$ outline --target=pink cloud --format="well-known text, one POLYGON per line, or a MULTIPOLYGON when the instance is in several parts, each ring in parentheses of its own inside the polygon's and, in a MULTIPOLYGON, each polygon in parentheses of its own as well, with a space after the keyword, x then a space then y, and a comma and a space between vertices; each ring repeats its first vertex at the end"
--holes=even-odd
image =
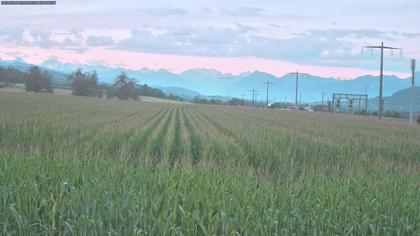
MULTIPOLYGON (((298 70, 307 73, 324 77, 333 77, 343 79, 349 79, 368 74, 377 75, 379 71, 354 68, 313 66, 296 64, 283 61, 248 57, 236 58, 238 57, 202 57, 173 55, 155 54, 108 49, 98 48, 94 48, 82 53, 58 49, 44 49, 28 47, 11 48, 3 46, 0 50, 0 58, 4 60, 10 60, 15 59, 18 54, 26 61, 33 64, 38 64, 53 57, 63 63, 92 64, 92 62, 99 62, 103 65, 114 67, 121 67, 134 70, 138 69, 147 68, 154 70, 165 69, 178 73, 191 69, 196 68, 215 69, 225 73, 231 73, 237 75, 244 72, 261 71, 273 74, 279 76, 298 70)), ((393 74, 402 77, 408 77, 409 73, 402 73, 387 71, 386 74, 393 74)))

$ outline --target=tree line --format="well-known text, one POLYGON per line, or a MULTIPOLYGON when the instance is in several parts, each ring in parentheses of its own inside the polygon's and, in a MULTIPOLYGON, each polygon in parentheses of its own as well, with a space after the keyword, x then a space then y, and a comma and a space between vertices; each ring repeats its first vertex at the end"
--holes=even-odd
POLYGON ((8 67, 9 68, 5 68, 0 66, 0 82, 5 83, 22 83, 23 85, 25 78, 25 73, 17 69, 8 67))
MULTIPOLYGON (((142 85, 138 84, 136 80, 128 77, 127 73, 123 72, 115 78, 112 84, 99 83, 98 75, 95 71, 91 72, 86 72, 81 69, 77 69, 67 76, 67 82, 65 86, 70 88, 74 96, 104 97, 110 99, 114 98, 122 100, 129 100, 138 101, 141 96, 146 96, 183 101, 181 97, 174 95, 166 95, 162 90, 150 87, 146 84, 142 85)), ((43 92, 52 93, 54 86, 52 75, 46 70, 41 70, 39 67, 35 66, 30 67, 27 71, 22 71, 11 67, 5 68, 0 66, 0 83, 20 83, 25 85, 25 91, 32 92, 43 92)))
POLYGON ((247 105, 247 101, 237 98, 232 98, 226 101, 222 101, 221 99, 211 98, 212 99, 207 99, 202 97, 196 96, 190 101, 193 103, 201 104, 218 105, 226 105, 239 106, 243 106, 247 105))
POLYGON ((12 83, 20 83, 25 85, 25 90, 33 92, 42 92, 53 93, 53 85, 52 76, 48 72, 40 70, 38 67, 34 66, 29 68, 25 73, 17 69, 13 68, 8 68, 0 67, 0 82, 5 84, 12 83))
POLYGON ((181 97, 173 95, 166 95, 162 90, 150 87, 146 84, 142 85, 137 83, 137 80, 130 78, 124 71, 116 77, 111 85, 98 82, 98 76, 96 72, 85 72, 81 69, 77 69, 68 76, 68 81, 74 95, 79 96, 87 96, 98 97, 115 98, 123 100, 131 100, 136 101, 140 99, 140 96, 146 96, 183 101, 181 97))

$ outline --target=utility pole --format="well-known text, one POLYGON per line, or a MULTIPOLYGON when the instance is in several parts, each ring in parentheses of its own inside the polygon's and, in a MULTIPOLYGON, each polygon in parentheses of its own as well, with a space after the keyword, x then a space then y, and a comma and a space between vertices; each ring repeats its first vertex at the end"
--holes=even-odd
POLYGON ((267 88, 266 93, 266 105, 268 108, 269 102, 269 86, 273 84, 272 82, 268 81, 262 83, 265 84, 266 84, 266 90, 267 88))
POLYGON ((382 95, 383 89, 383 80, 384 56, 384 51, 385 49, 392 50, 399 50, 401 53, 402 56, 402 50, 401 48, 397 48, 386 46, 385 47, 383 41, 382 44, 379 46, 366 46, 362 48, 362 54, 363 52, 363 48, 369 48, 373 50, 374 49, 380 49, 381 51, 380 71, 380 76, 379 93, 378 112, 378 116, 380 120, 382 118, 383 108, 383 93, 382 95))
POLYGON ((415 82, 415 76, 416 64, 416 60, 414 59, 411 60, 412 79, 411 93, 410 106, 410 124, 413 124, 414 122, 413 105, 413 98, 415 82))
POLYGON ((325 93, 323 91, 322 96, 322 105, 324 105, 324 97, 325 93))
POLYGON ((292 75, 296 75, 296 80, 295 95, 295 106, 297 111, 298 109, 298 96, 299 80, 299 71, 291 73, 292 75))
POLYGON ((301 94, 299 94, 299 108, 301 105, 301 94))
POLYGON ((256 92, 258 91, 253 88, 253 89, 248 91, 252 92, 252 100, 253 104, 255 104, 256 96, 256 92))

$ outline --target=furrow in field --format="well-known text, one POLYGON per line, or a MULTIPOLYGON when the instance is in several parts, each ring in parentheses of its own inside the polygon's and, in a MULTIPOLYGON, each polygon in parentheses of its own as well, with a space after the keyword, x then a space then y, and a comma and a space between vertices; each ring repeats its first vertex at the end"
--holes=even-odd
MULTIPOLYGON (((48 153, 51 155, 71 155, 78 156, 85 147, 91 153, 96 148, 92 148, 93 142, 96 138, 102 137, 103 132, 98 129, 103 128, 109 130, 116 125, 105 122, 110 119, 103 119, 102 116, 98 116, 96 123, 88 122, 88 117, 80 118, 77 120, 69 121, 65 119, 61 120, 52 119, 48 116, 37 121, 27 122, 25 118, 25 124, 15 123, 19 125, 13 130, 14 137, 6 138, 10 144, 3 143, 2 146, 15 144, 14 145, 19 152, 28 153, 35 152, 33 151, 48 153)), ((131 113, 127 121, 124 116, 118 124, 125 124, 132 119, 136 119, 145 115, 145 114, 138 111, 131 113)), ((127 136, 127 132, 122 135, 127 136)))
POLYGON ((203 118, 215 128, 222 133, 229 137, 233 138, 237 144, 241 147, 246 155, 249 164, 255 168, 259 168, 260 167, 262 163, 262 159, 260 156, 252 143, 246 139, 243 138, 238 135, 230 129, 225 126, 227 125, 222 125, 220 121, 221 120, 217 121, 216 120, 205 113, 195 108, 195 111, 199 113, 203 118))
POLYGON ((181 143, 180 141, 181 151, 180 157, 182 158, 179 161, 180 165, 183 166, 191 165, 192 159, 191 148, 190 141, 191 143, 189 131, 186 126, 185 115, 185 113, 187 109, 190 105, 183 105, 180 110, 180 125, 181 123, 180 135, 181 143))
MULTIPOLYGON (((281 112, 277 111, 236 108, 222 110, 220 107, 214 107, 211 116, 219 120, 224 120, 227 126, 231 128, 234 132, 241 132, 245 126, 239 124, 249 124, 245 127, 258 136, 264 135, 271 138, 269 140, 263 140, 258 144, 260 151, 258 152, 265 155, 272 162, 277 163, 280 156, 290 158, 304 162, 308 161, 322 163, 321 159, 332 159, 336 160, 337 165, 350 166, 360 157, 369 156, 382 159, 385 158, 389 161, 393 161, 395 165, 401 165, 401 160, 413 160, 414 153, 418 153, 418 150, 412 149, 417 145, 409 145, 399 139, 395 139, 378 135, 378 132, 371 130, 368 136, 364 135, 366 131, 365 127, 374 127, 379 124, 371 124, 363 118, 345 117, 342 119, 354 119, 364 121, 359 126, 349 125, 346 120, 342 120, 322 114, 312 113, 281 112), (405 157, 399 154, 398 148, 403 148, 409 151, 404 152, 405 157), (321 124, 313 121, 314 119, 324 122, 321 124), (349 137, 348 133, 351 133, 353 138, 349 137), (338 130, 334 127, 342 127, 338 130), (346 153, 352 153, 351 157, 346 153), (337 132, 343 135, 336 135, 337 132), (313 158, 304 158, 305 156, 313 158)), ((408 161, 402 166, 409 166, 413 164, 408 161)), ((252 140, 252 136, 247 138, 252 140)), ((400 128, 397 132, 401 132, 400 128)))
POLYGON ((202 141, 199 135, 195 132, 194 128, 191 123, 184 109, 182 113, 185 126, 189 134, 190 143, 190 147, 192 159, 192 163, 191 163, 193 167, 197 165, 201 158, 203 147, 202 141))
POLYGON ((130 143, 131 137, 136 134, 136 129, 133 125, 143 121, 146 123, 150 120, 155 119, 154 113, 150 113, 146 116, 139 120, 132 117, 132 122, 120 122, 116 123, 112 126, 108 126, 104 127, 99 134, 94 134, 95 140, 93 144, 92 144, 94 148, 92 150, 96 155, 100 154, 100 155, 104 154, 113 157, 117 156, 122 157, 127 157, 130 153, 130 143))
POLYGON ((171 167, 173 167, 177 161, 182 152, 181 148, 181 129, 180 114, 179 116, 180 111, 180 107, 177 107, 176 111, 174 129, 174 137, 170 153, 170 163, 171 167))
POLYGON ((130 159, 133 161, 138 161, 138 158, 145 154, 145 148, 147 145, 147 140, 150 136, 154 130, 161 122, 168 112, 168 110, 163 111, 166 108, 162 108, 156 115, 154 115, 153 119, 144 121, 145 124, 148 124, 145 128, 137 132, 140 132, 134 136, 130 142, 130 159))
POLYGON ((237 142, 231 137, 222 132, 216 128, 215 128, 214 124, 210 123, 199 113, 193 108, 191 108, 189 114, 191 121, 192 125, 197 132, 195 133, 202 136, 203 142, 205 142, 205 145, 203 145, 203 150, 200 152, 202 157, 206 157, 206 161, 209 161, 218 165, 223 164, 225 165, 229 163, 230 165, 233 162, 237 165, 243 161, 247 154, 237 142))
MULTIPOLYGON (((282 132, 269 125, 263 124, 255 124, 247 122, 247 118, 242 118, 247 115, 239 117, 237 113, 236 115, 228 114, 216 106, 199 112, 205 115, 209 119, 211 118, 216 127, 223 130, 229 135, 234 136, 237 142, 241 144, 249 155, 249 165, 256 167, 262 167, 271 172, 281 170, 288 171, 286 162, 300 162, 304 163, 308 161, 316 161, 316 159, 310 157, 317 157, 320 150, 319 146, 309 139, 296 136, 286 132, 282 132), (254 137, 261 137, 257 139, 254 137)), ((335 154, 334 149, 330 149, 327 153, 335 154)))
POLYGON ((79 128, 81 133, 79 142, 92 138, 95 136, 99 136, 104 132, 103 128, 112 127, 120 125, 128 125, 127 129, 131 129, 135 128, 130 123, 138 123, 138 120, 147 122, 161 112, 161 110, 154 110, 147 112, 143 110, 137 111, 132 113, 127 116, 115 118, 111 120, 107 120, 98 122, 94 125, 79 128))
POLYGON ((166 135, 172 119, 173 119, 175 106, 172 106, 169 111, 166 117, 166 118, 154 137, 151 141, 148 148, 149 152, 149 156, 151 159, 152 164, 155 166, 162 161, 163 157, 164 159, 165 137, 166 135))

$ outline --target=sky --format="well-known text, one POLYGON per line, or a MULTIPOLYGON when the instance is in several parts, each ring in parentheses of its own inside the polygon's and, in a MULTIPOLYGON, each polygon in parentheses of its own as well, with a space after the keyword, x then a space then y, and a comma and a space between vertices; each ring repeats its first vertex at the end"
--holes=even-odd
POLYGON ((409 58, 420 58, 420 13, 420 0, 363 0, 337 0, 333 1, 317 0, 263 0, 257 1, 243 0, 239 1, 203 0, 199 1, 175 0, 170 1, 154 0, 135 0, 117 1, 95 0, 57 0, 57 6, 0 6, 0 60, 11 60, 20 58, 30 63, 39 64, 45 61, 55 60, 61 63, 100 65, 133 69, 147 68, 156 70, 163 69, 178 73, 195 68, 215 69, 225 73, 239 74, 244 72, 261 71, 280 76, 296 70, 321 76, 349 79, 366 74, 378 74, 380 51, 361 50, 361 46, 378 45, 383 41, 386 45, 404 49, 402 57, 398 51, 387 51, 385 55, 385 69, 387 74, 393 74, 403 77, 409 75, 410 65, 409 58))

